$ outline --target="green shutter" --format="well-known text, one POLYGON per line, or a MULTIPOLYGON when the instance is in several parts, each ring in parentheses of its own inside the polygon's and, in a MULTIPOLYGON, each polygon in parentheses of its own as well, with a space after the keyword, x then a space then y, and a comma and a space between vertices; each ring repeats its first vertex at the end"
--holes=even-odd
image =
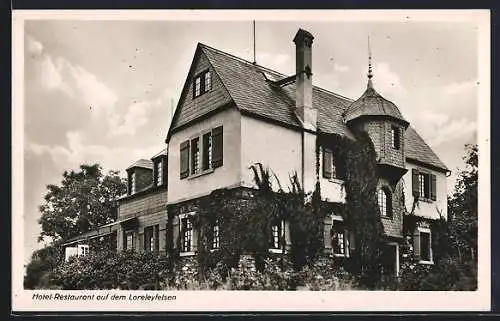
POLYGON ((436 199, 436 176, 434 175, 430 175, 430 182, 431 186, 430 187, 430 191, 431 199, 435 201, 436 199))
POLYGON ((332 177, 331 165, 332 163, 332 152, 324 148, 323 149, 323 177, 329 179, 332 177))
POLYGON ((184 142, 180 144, 180 177, 181 179, 186 178, 189 174, 189 141, 184 141, 184 142))
POLYGON ((223 127, 221 126, 217 127, 212 130, 212 167, 214 168, 221 167, 223 164, 223 127))
POLYGON ((419 195, 419 171, 416 169, 412 169, 412 195, 416 197, 420 196, 419 195))

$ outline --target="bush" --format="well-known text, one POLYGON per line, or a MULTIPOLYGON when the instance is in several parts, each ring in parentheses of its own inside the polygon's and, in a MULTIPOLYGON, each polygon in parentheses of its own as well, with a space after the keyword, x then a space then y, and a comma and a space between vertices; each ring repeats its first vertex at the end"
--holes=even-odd
POLYGON ((83 290, 84 289, 107 289, 111 288, 118 289, 158 289, 166 273, 164 266, 166 260, 165 256, 149 252, 122 251, 117 253, 107 252, 95 252, 80 258, 73 257, 68 261, 56 268, 51 275, 51 284, 58 286, 63 289, 83 290))
POLYGON ((408 263, 402 270, 401 283, 401 290, 418 291, 473 291, 477 290, 477 262, 460 262, 455 259, 447 258, 434 265, 425 265, 414 263, 408 263))

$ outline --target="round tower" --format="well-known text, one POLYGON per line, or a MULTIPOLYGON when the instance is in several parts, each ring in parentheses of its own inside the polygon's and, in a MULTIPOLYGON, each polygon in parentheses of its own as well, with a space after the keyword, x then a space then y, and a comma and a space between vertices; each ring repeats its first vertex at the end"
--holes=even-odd
POLYGON ((405 133, 409 123, 404 118, 396 105, 383 97, 375 90, 372 82, 373 74, 371 62, 371 54, 369 54, 368 75, 368 80, 367 87, 364 93, 348 107, 344 115, 344 119, 348 127, 354 130, 364 130, 370 137, 376 150, 380 173, 395 184, 406 173, 405 158, 405 133))

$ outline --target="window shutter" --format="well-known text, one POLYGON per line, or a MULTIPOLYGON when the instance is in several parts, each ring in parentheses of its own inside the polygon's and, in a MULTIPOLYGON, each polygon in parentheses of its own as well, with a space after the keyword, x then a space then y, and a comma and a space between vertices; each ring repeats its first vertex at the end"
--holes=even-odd
POLYGON ((140 231, 138 237, 139 241, 139 245, 138 248, 136 247, 137 252, 138 251, 145 250, 145 246, 144 237, 145 234, 143 229, 141 233, 140 231))
POLYGON ((154 250, 157 254, 159 251, 159 225, 155 225, 154 228, 154 250))
POLYGON ((418 229, 416 227, 413 234, 413 248, 415 257, 419 259, 420 257, 420 233, 418 229))
POLYGON ((176 216, 172 219, 172 243, 173 249, 175 249, 179 248, 180 234, 180 229, 179 218, 180 217, 176 216))
POLYGON ((435 201, 436 199, 436 176, 434 175, 430 175, 431 177, 431 184, 430 189, 431 199, 435 201))
POLYGON ((192 240, 191 251, 193 252, 197 252, 198 238, 198 231, 193 225, 192 232, 192 240))
POLYGON ((184 141, 180 146, 180 177, 181 179, 186 178, 189 174, 189 141, 184 141))
POLYGON ((332 238, 331 234, 332 226, 332 221, 330 216, 327 216, 324 221, 324 245, 326 249, 331 249, 332 247, 332 238))
POLYGON ((416 169, 412 169, 412 195, 418 197, 419 195, 419 171, 416 169))
POLYGON ((323 148, 323 177, 328 179, 331 178, 332 174, 331 170, 332 158, 332 152, 323 148))
POLYGON ((214 168, 221 167, 223 164, 223 127, 221 126, 217 127, 212 130, 212 167, 214 168))

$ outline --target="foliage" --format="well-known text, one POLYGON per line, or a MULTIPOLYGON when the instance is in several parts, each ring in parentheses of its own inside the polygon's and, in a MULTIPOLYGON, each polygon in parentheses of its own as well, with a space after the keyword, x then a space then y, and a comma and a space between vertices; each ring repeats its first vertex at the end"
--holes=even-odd
POLYGON ((51 283, 63 289, 80 290, 113 288, 114 289, 160 289, 160 281, 165 279, 167 274, 165 261, 167 260, 165 256, 150 252, 121 251, 117 253, 104 251, 102 252, 92 252, 83 257, 71 257, 69 261, 58 266, 53 272, 51 276, 51 283))
POLYGON ((451 246, 455 256, 462 260, 477 260, 478 207, 478 150, 477 145, 466 145, 465 150, 466 154, 463 158, 466 165, 465 169, 460 172, 456 183, 454 192, 448 200, 448 215, 450 223, 450 236, 451 246))
POLYGON ((116 198, 126 191, 126 184, 118 175, 118 171, 111 171, 104 175, 99 164, 89 165, 85 164, 80 166, 80 171, 65 171, 60 185, 47 185, 48 191, 44 198, 44 203, 39 207, 41 214, 39 221, 42 231, 39 237, 39 242, 45 237, 50 237, 55 241, 64 240, 115 220, 117 215, 116 206, 116 198))
POLYGON ((49 287, 48 276, 52 270, 56 268, 62 262, 63 258, 62 252, 60 247, 54 245, 50 245, 38 250, 33 253, 30 261, 26 267, 26 274, 24 277, 24 288, 28 289, 45 288, 49 287))
POLYGON ((381 278, 381 268, 382 252, 385 242, 383 238, 384 233, 377 197, 378 174, 376 153, 372 141, 366 132, 357 131, 355 141, 344 138, 337 138, 335 146, 339 163, 345 182, 346 202, 344 214, 344 219, 354 235, 354 244, 348 264, 350 271, 359 277, 359 281, 365 286, 373 288, 381 278))

